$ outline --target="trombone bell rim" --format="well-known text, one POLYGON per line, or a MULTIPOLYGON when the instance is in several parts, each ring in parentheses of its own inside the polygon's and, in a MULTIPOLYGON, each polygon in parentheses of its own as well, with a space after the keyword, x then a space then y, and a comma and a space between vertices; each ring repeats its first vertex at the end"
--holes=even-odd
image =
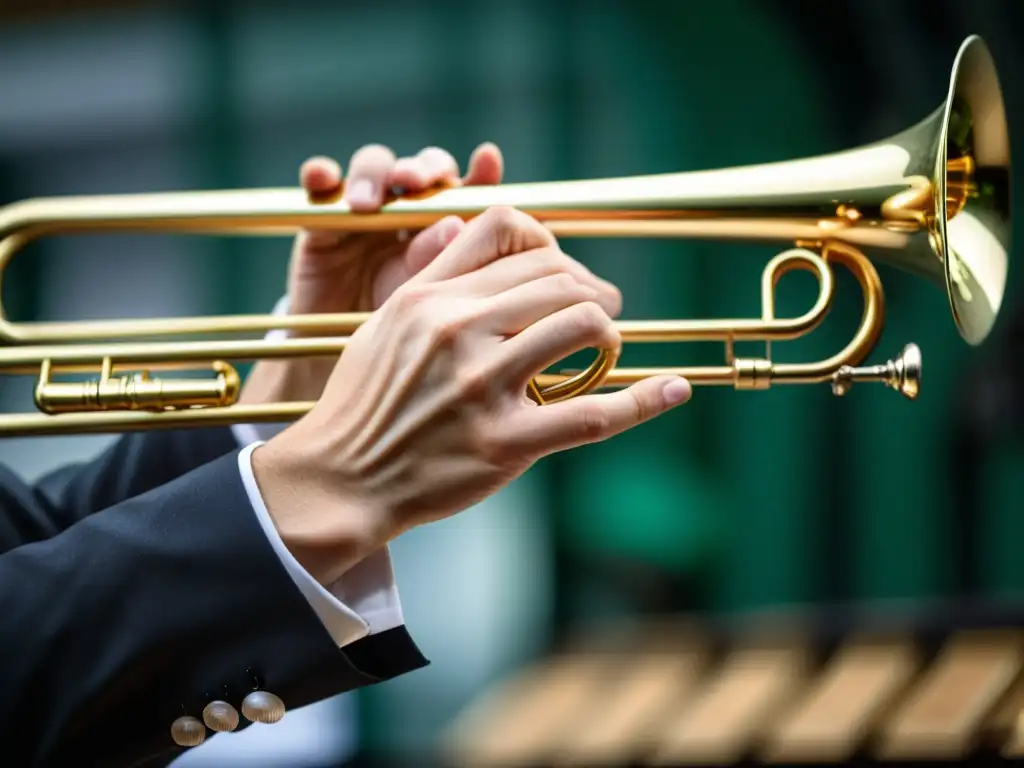
POLYGON ((964 40, 955 58, 936 148, 933 245, 942 262, 950 308, 959 334, 972 346, 980 345, 991 332, 1003 303, 1008 275, 1012 225, 1010 209, 1011 166, 1009 131, 996 65, 986 43, 976 34, 964 40))

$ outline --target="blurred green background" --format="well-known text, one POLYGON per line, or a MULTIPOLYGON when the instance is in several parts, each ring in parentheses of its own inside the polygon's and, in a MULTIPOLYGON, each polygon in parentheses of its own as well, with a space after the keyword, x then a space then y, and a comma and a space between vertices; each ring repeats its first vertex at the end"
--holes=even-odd
MULTIPOLYGON (((444 0, 440 2, 6 2, 0 16, 0 195, 5 202, 36 195, 291 185, 304 158, 324 152, 343 162, 363 143, 383 142, 402 154, 442 145, 464 162, 475 145, 489 139, 504 149, 508 181, 625 175, 728 166, 833 151, 893 134, 925 116, 943 100, 957 44, 969 33, 982 33, 1000 63, 1015 145, 1020 143, 1019 79, 1024 12, 1019 2, 810 2, 758 0, 444 0)), ((458 519, 415 532, 394 546, 396 568, 408 624, 434 665, 407 678, 290 715, 286 731, 256 731, 216 740, 182 759, 182 765, 331 765, 354 753, 405 757, 417 766, 445 723, 493 680, 548 648, 563 631, 596 616, 691 610, 726 612, 779 605, 887 598, 932 599, 957 594, 1016 595, 1024 586, 1024 516, 1020 499, 1024 446, 1011 430, 1014 390, 974 386, 983 371, 1000 381, 1019 353, 1010 342, 1023 277, 1014 264, 1005 312, 990 344, 979 351, 960 342, 941 290, 883 269, 890 316, 879 359, 914 340, 925 352, 925 390, 914 404, 881 387, 861 387, 839 400, 825 387, 750 393, 698 389, 691 405, 624 437, 544 461, 514 486, 458 519)), ((37 245, 13 267, 3 295, 11 314, 22 319, 269 311, 283 290, 288 241, 153 237, 55 238, 37 245)), ((623 289, 626 317, 749 317, 759 313, 760 272, 775 248, 703 243, 567 240, 564 248, 623 289)), ((814 338, 773 349, 777 357, 813 360, 843 347, 860 315, 859 295, 843 274, 835 311, 814 338)), ((0 459, 29 475, 98 450, 105 438, 64 438, 0 444, 0 459)), ((722 350, 667 347, 627 350, 626 363, 716 361, 722 350)), ((780 285, 779 312, 800 313, 813 301, 814 283, 797 274, 780 285)), ((0 390, 6 408, 28 408, 31 381, 16 381, 0 390)))

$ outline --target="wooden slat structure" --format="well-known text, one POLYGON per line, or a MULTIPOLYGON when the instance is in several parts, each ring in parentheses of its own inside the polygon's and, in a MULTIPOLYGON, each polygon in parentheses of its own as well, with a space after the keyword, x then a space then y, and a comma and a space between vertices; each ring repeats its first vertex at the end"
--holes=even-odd
POLYGON ((673 629, 640 625, 611 643, 599 643, 606 633, 594 630, 585 646, 572 646, 506 682, 468 709, 450 730, 442 751, 447 765, 471 768, 624 768, 637 766, 806 765, 1016 764, 1024 759, 1024 606, 969 606, 834 611, 812 615, 781 615, 730 622, 691 622, 673 629))

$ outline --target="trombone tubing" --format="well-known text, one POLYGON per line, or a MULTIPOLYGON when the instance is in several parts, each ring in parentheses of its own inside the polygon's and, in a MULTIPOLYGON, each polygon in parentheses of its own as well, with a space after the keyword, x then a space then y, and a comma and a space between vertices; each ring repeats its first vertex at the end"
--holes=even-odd
MULTIPOLYGON (((54 233, 145 232, 248 236, 290 235, 306 227, 346 232, 392 232, 422 229, 451 214, 469 219, 497 205, 517 208, 540 220, 556 237, 618 237, 707 239, 806 245, 817 250, 826 242, 843 243, 856 248, 897 252, 915 243, 927 228, 920 222, 894 219, 886 205, 903 193, 926 194, 932 189, 927 179, 907 173, 907 151, 895 141, 820 157, 727 169, 604 179, 436 189, 422 194, 391 199, 375 214, 352 213, 339 192, 329 198, 310 198, 299 188, 284 188, 45 198, 21 201, 0 209, 0 279, 15 254, 34 239, 54 233), (857 200, 856 206, 836 205, 835 200, 857 200)), ((151 337, 166 334, 254 332, 282 328, 344 334, 362 319, 339 317, 274 318, 259 316, 11 324, 0 309, 0 341, 17 344, 151 337)), ((926 127, 935 121, 934 115, 921 124, 926 127)))
MULTIPOLYGON (((914 218, 893 220, 890 201, 909 191, 915 200, 934 189, 929 180, 908 170, 909 148, 932 133, 941 110, 900 138, 832 155, 729 169, 607 179, 439 189, 422 195, 392 199, 374 214, 354 214, 338 195, 329 199, 310 199, 298 188, 51 198, 22 201, 0 209, 0 281, 14 256, 34 239, 53 234, 124 232, 242 235, 288 235, 307 227, 349 232, 384 232, 425 227, 451 214, 469 219, 495 206, 514 207, 534 216, 559 237, 669 237, 773 243, 789 248, 768 262, 763 273, 760 318, 717 320, 636 320, 617 323, 623 343, 713 341, 726 345, 724 366, 633 368, 608 366, 609 352, 616 364, 619 350, 605 350, 581 376, 560 372, 539 376, 533 386, 570 396, 599 388, 625 386, 660 372, 686 376, 695 385, 763 389, 775 384, 817 384, 842 380, 893 382, 898 360, 870 369, 855 369, 873 350, 884 324, 884 296, 878 275, 864 248, 883 261, 901 262, 901 251, 929 249, 927 224, 914 218), (819 326, 830 309, 835 288, 832 269, 838 263, 853 272, 865 297, 861 326, 845 348, 827 359, 808 363, 774 363, 770 358, 736 359, 732 347, 737 341, 783 341, 801 337, 819 326), (774 284, 792 268, 814 272, 819 284, 818 298, 808 312, 796 318, 775 318, 774 284)), ((40 374, 45 362, 54 374, 144 368, 155 371, 187 368, 216 361, 278 359, 339 354, 366 314, 346 314, 275 317, 265 315, 11 323, 0 310, 0 373, 40 374), (274 328, 332 335, 328 338, 163 340, 159 337, 267 332, 274 328)), ((98 432, 251 421, 288 421, 308 410, 310 404, 282 403, 260 408, 227 401, 214 406, 192 407, 185 401, 169 409, 147 411, 97 405, 92 412, 49 414, 36 389, 40 414, 0 416, 0 435, 98 432)), ((933 271, 927 276, 942 281, 932 261, 919 261, 933 271)))
MULTIPOLYGON (((864 304, 860 328, 845 348, 829 359, 811 363, 773 363, 770 375, 773 383, 812 384, 827 382, 843 366, 860 364, 874 348, 884 326, 884 293, 875 266, 854 248, 828 243, 821 255, 799 248, 780 253, 767 264, 762 275, 762 319, 719 320, 644 320, 616 322, 623 343, 718 341, 727 345, 727 360, 732 361, 731 346, 736 341, 787 341, 807 335, 822 323, 831 307, 835 286, 831 264, 841 264, 851 271, 861 287, 864 304), (797 269, 813 272, 819 284, 818 297, 809 311, 795 318, 774 317, 774 286, 788 272, 797 269)), ((102 343, 95 344, 12 346, 0 351, 0 372, 34 375, 45 360, 57 371, 68 373, 96 372, 98 361, 109 359, 115 368, 145 368, 152 371, 172 370, 224 360, 249 361, 338 355, 346 348, 347 336, 335 337, 304 337, 274 340, 256 339, 102 343)), ((261 315, 173 319, 148 321, 157 333, 226 332, 284 327, 351 334, 370 316, 365 312, 275 318, 261 315)), ((607 373, 601 386, 622 387, 654 375, 668 373, 683 376, 700 385, 736 385, 736 366, 719 366, 663 368, 616 368, 607 373)), ((566 380, 565 374, 543 374, 536 381, 543 387, 566 380)), ((82 324, 67 323, 76 329, 82 324)))
MULTIPOLYGON (((731 359, 731 341, 740 340, 783 340, 796 338, 816 328, 827 314, 834 292, 833 263, 845 266, 858 279, 864 298, 862 321, 854 336, 843 350, 827 360, 805 364, 771 364, 768 379, 757 383, 760 389, 774 382, 795 384, 828 382, 840 369, 860 363, 875 347, 884 325, 884 295, 874 265, 856 249, 834 245, 826 246, 821 255, 799 249, 781 253, 766 265, 762 279, 763 320, 719 321, 627 321, 617 323, 624 343, 658 341, 723 341, 727 346, 727 357, 731 359), (796 268, 817 273, 820 295, 811 310, 796 319, 774 319, 774 288, 784 274, 796 268)), ((278 359, 341 354, 347 338, 297 338, 273 342, 259 340, 165 342, 154 344, 135 343, 11 348, 4 351, 2 368, 10 373, 36 374, 43 360, 67 372, 94 372, 97 359, 106 359, 123 366, 138 365, 153 370, 168 370, 230 358, 238 360, 278 359)), ((159 411, 108 411, 64 413, 54 416, 39 414, 7 414, 0 418, 0 436, 106 433, 226 425, 237 423, 285 423, 301 418, 314 406, 313 402, 285 402, 159 411)), ((741 385, 736 360, 732 365, 712 367, 644 368, 613 368, 597 385, 602 388, 626 386, 649 376, 666 373, 684 376, 697 385, 741 385)), ((368 315, 325 316, 310 323, 310 327, 325 327, 334 316, 336 325, 355 329, 368 315)), ((537 378, 538 386, 554 386, 566 380, 566 375, 545 374, 537 378)))

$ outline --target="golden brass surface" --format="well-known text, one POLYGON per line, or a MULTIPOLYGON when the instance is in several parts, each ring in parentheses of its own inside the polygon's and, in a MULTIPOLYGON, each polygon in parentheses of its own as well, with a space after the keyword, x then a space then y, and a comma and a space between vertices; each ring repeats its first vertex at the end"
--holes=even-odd
MULTIPOLYGON (((493 206, 512 206, 533 215, 558 236, 687 238, 777 243, 787 248, 766 265, 761 284, 761 317, 724 320, 634 320, 617 323, 624 343, 715 341, 725 345, 725 361, 719 366, 664 368, 617 368, 620 349, 602 350, 583 373, 549 373, 537 378, 529 393, 536 402, 551 402, 607 387, 620 387, 661 372, 687 376, 696 386, 715 385, 755 391, 779 384, 828 384, 841 396, 856 382, 880 382, 913 400, 920 388, 921 352, 910 344, 897 359, 865 366, 884 329, 884 295, 876 264, 897 267, 944 287, 956 327, 968 344, 979 345, 990 332, 1003 302, 1010 246, 1010 151, 1004 106, 994 63, 982 39, 965 39, 956 57, 946 100, 927 119, 887 140, 830 155, 736 168, 620 178, 441 189, 391 200, 375 214, 354 214, 339 196, 311 200, 298 188, 41 198, 14 203, 0 210, 0 277, 16 253, 37 237, 68 233, 145 232, 238 235, 291 235, 304 227, 359 232, 420 229, 452 213, 468 220, 493 206), (828 315, 834 292, 834 266, 851 271, 865 297, 861 325, 845 348, 826 360, 807 363, 775 362, 769 344, 799 338, 813 331, 828 315), (811 272, 819 283, 818 299, 806 314, 791 318, 775 317, 774 292, 778 279, 795 268, 811 272), (736 341, 765 341, 764 357, 738 359, 732 351, 736 341)), ((312 403, 237 405, 237 375, 227 362, 339 354, 366 314, 346 314, 275 317, 264 315, 58 322, 12 323, 0 309, 0 373, 40 376, 35 398, 40 412, 0 416, 0 436, 103 432, 295 419, 307 411, 312 403), (233 338, 216 340, 166 339, 171 336, 261 333, 278 328, 333 335, 274 340, 233 338), (195 370, 214 367, 214 381, 152 379, 148 371, 195 370), (51 375, 100 372, 100 380, 84 385, 51 381, 51 375), (119 372, 140 369, 147 374, 127 377, 119 372)))

